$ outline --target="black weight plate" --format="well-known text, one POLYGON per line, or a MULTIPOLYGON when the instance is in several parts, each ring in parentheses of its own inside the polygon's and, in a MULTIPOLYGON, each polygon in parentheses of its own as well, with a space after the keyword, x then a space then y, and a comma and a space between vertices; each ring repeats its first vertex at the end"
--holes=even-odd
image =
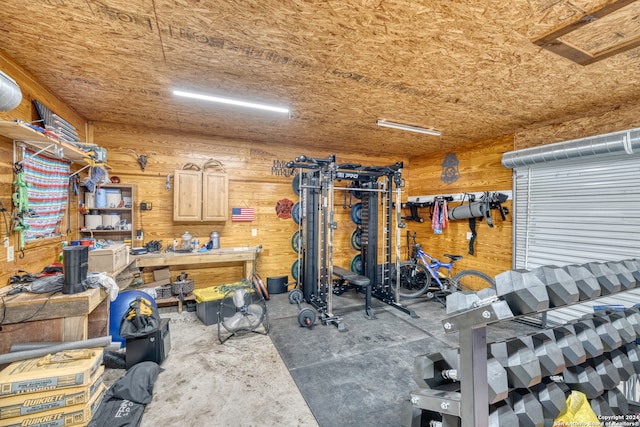
POLYGON ((357 274, 362 274, 362 258, 360 254, 354 256, 350 264, 350 269, 357 274))
POLYGON ((299 312, 298 319, 300 326, 304 327, 311 328, 315 322, 316 318, 315 312, 312 309, 308 308, 304 308, 299 312))
POLYGON ((351 209, 350 215, 351 219, 355 224, 360 225, 362 222, 362 204, 360 203, 356 203, 358 204, 353 205, 351 209))
POLYGON ((360 251, 362 248, 361 239, 362 241, 362 232, 360 228, 356 228, 353 232, 351 236, 351 244, 353 248, 354 249, 360 251))
POLYGON ((295 223, 299 225, 300 223, 301 218, 300 217, 300 202, 296 202, 293 207, 291 212, 292 218, 295 223))
POLYGON ((293 248, 294 252, 299 253, 300 251, 302 241, 301 240, 301 235, 300 230, 298 230, 294 232, 294 233, 291 240, 292 250, 293 248))
POLYGON ((303 294, 301 290, 296 288, 297 289, 294 289, 289 293, 288 298, 291 304, 297 304, 302 302, 303 298, 303 294))
POLYGON ((291 270, 292 276, 294 280, 298 281, 299 275, 299 260, 295 260, 293 264, 291 270))
POLYGON ((292 182, 292 187, 294 192, 298 197, 300 194, 300 187, 299 189, 300 181, 300 174, 296 174, 293 179, 292 182))

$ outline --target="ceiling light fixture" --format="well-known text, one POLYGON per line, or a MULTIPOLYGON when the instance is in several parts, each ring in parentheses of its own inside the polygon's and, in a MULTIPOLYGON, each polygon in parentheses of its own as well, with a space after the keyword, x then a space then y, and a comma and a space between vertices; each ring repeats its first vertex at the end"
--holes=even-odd
POLYGON ((290 109, 270 105, 238 100, 216 96, 195 93, 178 90, 173 90, 173 95, 196 99, 238 106, 282 113, 288 114, 290 109))
POLYGON ((392 122, 384 120, 377 120, 376 123, 379 126, 408 131, 420 133, 437 136, 441 136, 441 131, 430 129, 414 126, 392 122))

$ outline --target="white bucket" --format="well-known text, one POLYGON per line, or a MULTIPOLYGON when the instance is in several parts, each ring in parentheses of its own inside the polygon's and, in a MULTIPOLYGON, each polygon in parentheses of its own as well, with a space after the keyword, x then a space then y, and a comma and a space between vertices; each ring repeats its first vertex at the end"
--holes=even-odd
POLYGON ((85 207, 88 209, 92 209, 96 208, 95 203, 96 205, 96 197, 95 193, 91 192, 85 192, 85 207))
POLYGON ((106 208, 107 206, 106 194, 106 190, 102 188, 96 190, 95 197, 95 207, 98 208, 106 208))
POLYGON ((120 203, 121 203, 122 199, 121 193, 119 189, 107 189, 106 192, 106 207, 109 208, 115 208, 119 207, 120 203))
POLYGON ((102 225, 105 226, 113 226, 115 230, 118 225, 120 221, 120 215, 118 214, 102 214, 102 225))
POLYGON ((89 214, 85 215, 85 227, 89 229, 96 229, 97 227, 102 225, 102 216, 100 215, 94 215, 89 214))

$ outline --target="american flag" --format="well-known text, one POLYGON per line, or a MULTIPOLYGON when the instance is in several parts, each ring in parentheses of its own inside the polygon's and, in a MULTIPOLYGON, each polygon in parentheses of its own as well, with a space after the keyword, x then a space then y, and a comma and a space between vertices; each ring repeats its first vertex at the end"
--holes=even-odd
POLYGON ((254 208, 232 208, 232 222, 252 222, 255 218, 254 208))

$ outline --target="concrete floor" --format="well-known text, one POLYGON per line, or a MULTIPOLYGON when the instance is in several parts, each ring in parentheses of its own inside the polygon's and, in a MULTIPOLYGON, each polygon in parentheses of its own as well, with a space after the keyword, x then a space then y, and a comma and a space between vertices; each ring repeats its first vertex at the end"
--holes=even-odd
MULTIPOLYGON (((221 345, 218 340, 216 325, 204 326, 193 312, 168 312, 163 309, 160 317, 170 318, 170 333, 171 351, 161 366, 165 369, 158 377, 154 387, 153 401, 146 407, 140 427, 178 426, 307 426, 312 427, 318 425, 269 337, 264 335, 250 334, 233 338, 221 345)), ((110 384, 124 374, 124 370, 108 369, 105 374, 105 383, 110 384)))
MULTIPOLYGON (((170 318, 171 350, 155 385, 153 401, 147 407, 141 425, 147 427, 170 425, 203 426, 313 426, 331 427, 358 426, 400 426, 402 402, 408 399, 409 392, 417 387, 412 379, 413 361, 415 355, 434 352, 457 346, 457 334, 445 335, 440 321, 445 315, 444 307, 436 301, 417 299, 406 302, 420 317, 414 318, 374 299, 373 309, 376 319, 371 320, 364 318, 363 295, 352 291, 333 298, 334 306, 333 314, 341 316, 348 330, 340 333, 335 326, 317 324, 312 328, 301 328, 297 322, 298 307, 289 303, 287 294, 274 295, 269 302, 270 332, 268 336, 252 334, 232 338, 222 345, 217 341, 217 325, 204 326, 192 313, 161 312, 161 316, 170 318)), ((511 322, 504 322, 487 329, 488 340, 499 340, 532 330, 529 326, 511 322)), ((107 370, 105 377, 107 383, 124 374, 124 370, 107 370)))

